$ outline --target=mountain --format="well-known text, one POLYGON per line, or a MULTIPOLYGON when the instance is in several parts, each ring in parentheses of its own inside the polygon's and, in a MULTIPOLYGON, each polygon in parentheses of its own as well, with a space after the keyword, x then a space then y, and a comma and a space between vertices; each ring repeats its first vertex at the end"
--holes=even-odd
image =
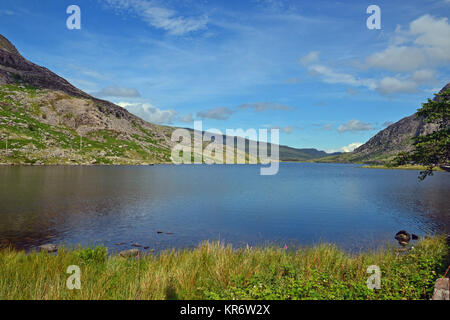
MULTIPOLYGON (((0 35, 0 163, 7 164, 150 164, 170 161, 171 150, 174 144, 171 140, 172 132, 177 128, 149 123, 132 114, 125 109, 110 102, 96 98, 73 86, 67 81, 46 68, 37 65, 25 59, 8 39, 0 35)), ((301 161, 326 156, 325 152, 312 149, 296 149, 280 145, 280 159, 301 161)), ((225 152, 235 152, 234 148, 224 146, 225 152)))
MULTIPOLYGON (((379 132, 367 142, 350 153, 341 154, 341 155, 323 158, 315 161, 326 162, 359 162, 371 164, 382 164, 394 158, 399 152, 412 150, 412 138, 421 135, 426 135, 436 130, 438 126, 435 124, 425 122, 423 118, 414 114, 404 118, 382 130, 379 132)), ((440 93, 450 88, 450 83, 443 87, 440 93)))

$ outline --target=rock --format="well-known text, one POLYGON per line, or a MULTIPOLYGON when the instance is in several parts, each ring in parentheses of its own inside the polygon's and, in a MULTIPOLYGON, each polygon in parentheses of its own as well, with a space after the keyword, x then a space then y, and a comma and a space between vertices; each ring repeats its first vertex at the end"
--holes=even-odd
POLYGON ((165 234, 169 235, 173 235, 173 233, 172 232, 168 232, 165 234))
POLYGON ((149 249, 149 246, 145 246, 144 249, 149 249))
POLYGON ((162 231, 157 231, 157 234, 162 234, 164 232, 162 231))
POLYGON ((399 244, 404 247, 408 245, 408 242, 403 241, 399 241, 399 244))
POLYGON ((413 240, 418 240, 419 238, 419 236, 415 234, 411 234, 412 241, 413 240))
POLYGON ((120 252, 119 254, 120 256, 125 258, 128 257, 135 257, 139 254, 139 250, 137 249, 131 249, 129 250, 125 250, 120 252))
POLYGON ((133 243, 135 244, 132 244, 132 246, 137 247, 141 247, 143 246, 137 243, 133 243))
POLYGON ((432 300, 450 300, 450 283, 449 278, 441 278, 436 281, 433 295, 432 300))
POLYGON ((115 244, 119 246, 121 245, 124 245, 126 243, 124 242, 120 242, 118 243, 115 244))
POLYGON ((409 242, 411 238, 410 234, 406 231, 405 230, 401 230, 395 235, 395 239, 399 241, 400 244, 400 242, 404 242, 408 243, 409 242))
POLYGON ((55 252, 58 250, 57 245, 53 244, 46 244, 42 245, 38 247, 40 251, 46 252, 50 253, 55 252))

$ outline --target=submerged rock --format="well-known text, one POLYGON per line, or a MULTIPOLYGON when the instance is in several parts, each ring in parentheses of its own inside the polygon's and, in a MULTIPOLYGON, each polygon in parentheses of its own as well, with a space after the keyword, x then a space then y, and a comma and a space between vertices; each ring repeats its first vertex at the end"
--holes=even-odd
POLYGON ((57 245, 53 244, 46 244, 42 245, 38 247, 40 251, 47 252, 49 253, 56 252, 58 249, 57 245))
POLYGON ((419 236, 415 234, 411 234, 412 241, 413 240, 418 240, 419 238, 419 236))

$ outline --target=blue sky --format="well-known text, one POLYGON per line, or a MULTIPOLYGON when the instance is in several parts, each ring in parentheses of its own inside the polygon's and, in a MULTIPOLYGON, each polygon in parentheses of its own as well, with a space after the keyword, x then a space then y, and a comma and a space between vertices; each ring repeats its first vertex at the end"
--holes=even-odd
POLYGON ((221 1, 191 0, 70 0, 2 0, 0 7, 0 33, 9 38, 26 58, 59 74, 84 91, 119 104, 149 121, 183 127, 193 127, 193 120, 203 120, 203 129, 280 128, 280 143, 300 148, 311 147, 330 151, 349 150, 366 141, 386 125, 411 114, 437 90, 449 82, 450 60, 450 0, 328 1, 231 0, 221 1), (81 30, 70 30, 66 27, 67 7, 74 4, 81 8, 81 30), (381 8, 381 30, 368 30, 366 9, 373 3, 381 8))

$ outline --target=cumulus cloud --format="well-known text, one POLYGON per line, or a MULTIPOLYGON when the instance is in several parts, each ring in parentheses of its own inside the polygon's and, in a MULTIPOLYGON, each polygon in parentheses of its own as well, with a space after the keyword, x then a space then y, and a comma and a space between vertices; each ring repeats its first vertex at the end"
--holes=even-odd
POLYGON ((119 102, 118 105, 125 108, 132 113, 138 116, 147 121, 154 123, 171 123, 177 120, 178 114, 176 111, 171 109, 167 110, 163 110, 158 108, 154 106, 149 103, 135 103, 119 102))
POLYGON ((410 80, 403 80, 392 77, 384 77, 380 82, 377 89, 381 94, 387 95, 395 93, 412 93, 416 91, 418 86, 419 85, 415 82, 410 80))
POLYGON ((197 117, 204 119, 205 119, 226 120, 230 118, 230 116, 235 112, 229 108, 225 107, 216 107, 211 109, 203 111, 197 112, 197 117))
POLYGON ((188 33, 206 28, 208 21, 208 16, 194 17, 185 17, 178 15, 176 11, 158 5, 155 1, 137 0, 105 0, 106 3, 115 9, 121 11, 130 12, 138 16, 149 25, 158 29, 164 30, 173 35, 183 35, 188 33))
POLYGON ((396 30, 396 36, 397 42, 380 52, 375 53, 367 58, 366 63, 368 67, 378 68, 396 72, 402 72, 413 71, 424 66, 444 64, 450 62, 450 26, 448 22, 448 18, 436 18, 427 14, 411 22, 408 30, 403 31, 399 26, 396 30))
POLYGON ((413 73, 411 79, 412 77, 412 80, 419 84, 434 83, 436 80, 435 71, 433 70, 425 69, 423 70, 418 70, 413 73))
MULTIPOLYGON (((323 82, 334 84, 342 84, 354 87, 365 87, 371 90, 376 90, 383 95, 391 95, 399 93, 410 93, 417 92, 423 85, 434 85, 437 80, 434 68, 443 65, 447 65, 450 61, 450 25, 447 18, 439 18, 426 14, 412 21, 407 28, 397 27, 388 47, 378 52, 373 53, 364 59, 362 66, 369 69, 380 69, 393 73, 384 75, 380 78, 358 77, 357 73, 362 70, 355 70, 351 72, 338 72, 328 67, 322 63, 318 63, 318 55, 310 54, 304 57, 304 64, 308 66, 308 70, 311 75, 321 77, 323 82)), ((350 95, 355 92, 347 90, 350 95)))
POLYGON ((414 70, 426 64, 427 62, 426 56, 420 48, 411 47, 403 46, 391 46, 386 49, 380 52, 375 53, 368 57, 366 61, 367 66, 376 68, 385 69, 391 71, 402 72, 414 70))
POLYGON ((115 86, 108 86, 104 88, 101 91, 92 93, 92 95, 99 97, 130 97, 128 98, 140 97, 140 94, 136 89, 132 88, 127 88, 115 86))
POLYGON ((269 110, 283 110, 287 111, 292 109, 292 107, 286 105, 282 105, 277 103, 262 102, 260 103, 249 103, 238 106, 238 109, 242 110, 245 109, 251 109, 255 111, 256 112, 261 112, 269 110))
POLYGON ((350 152, 354 151, 354 150, 364 144, 360 142, 355 142, 345 146, 344 146, 340 148, 334 149, 330 149, 326 150, 327 153, 344 152, 350 152))
POLYGON ((362 122, 363 121, 355 120, 351 120, 342 125, 340 125, 337 130, 342 133, 342 132, 346 132, 350 131, 351 132, 364 131, 373 130, 374 129, 371 124, 362 122))

